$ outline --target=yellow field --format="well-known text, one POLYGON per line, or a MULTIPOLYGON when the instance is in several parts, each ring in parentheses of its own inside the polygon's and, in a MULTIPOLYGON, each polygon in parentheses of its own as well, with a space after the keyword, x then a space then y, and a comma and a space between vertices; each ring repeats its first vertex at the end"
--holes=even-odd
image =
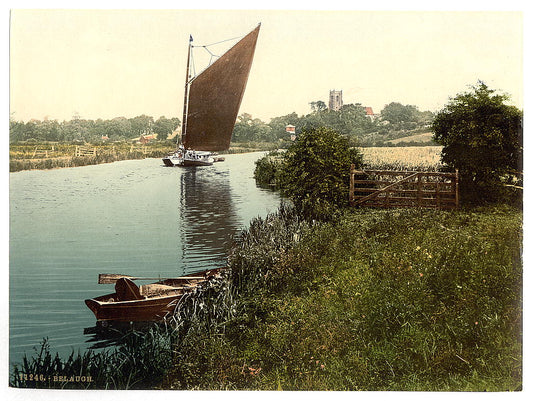
POLYGON ((419 147, 377 147, 359 148, 363 156, 363 160, 367 169, 401 170, 428 171, 437 171, 442 165, 440 159, 442 146, 421 146, 419 147))

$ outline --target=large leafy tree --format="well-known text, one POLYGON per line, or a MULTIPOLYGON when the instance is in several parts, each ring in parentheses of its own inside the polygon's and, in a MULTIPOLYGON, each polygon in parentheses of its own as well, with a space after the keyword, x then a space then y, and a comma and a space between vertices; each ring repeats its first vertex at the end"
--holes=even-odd
POLYGON ((510 189, 519 187, 522 167, 523 148, 522 143, 522 112, 514 106, 507 105, 508 97, 488 88, 485 83, 479 82, 468 92, 459 94, 448 103, 436 116, 432 126, 435 141, 443 146, 442 157, 443 164, 460 171, 462 195, 464 199, 475 202, 490 202, 506 200, 510 189))
POLYGON ((348 139, 329 128, 319 128, 304 129, 293 144, 284 154, 282 166, 279 175, 279 186, 283 194, 289 197, 302 212, 309 217, 318 218, 326 218, 331 215, 340 207, 348 204, 350 166, 352 163, 359 167, 362 163, 362 157, 358 150, 350 147, 348 139))
POLYGON ((327 110, 327 106, 324 101, 319 100, 317 101, 310 102, 310 105, 312 112, 321 112, 327 110))
POLYGON ((272 131, 271 127, 266 124, 258 118, 253 119, 251 115, 247 113, 238 116, 232 135, 232 141, 238 142, 255 141, 268 141, 272 139, 271 132, 272 131))
POLYGON ((168 135, 172 134, 173 131, 179 127, 181 123, 179 119, 175 118, 169 119, 161 115, 154 123, 152 129, 154 133, 158 135, 158 140, 167 140, 168 135))
POLYGON ((144 115, 137 116, 129 119, 131 130, 133 137, 139 136, 145 134, 152 134, 152 127, 154 122, 153 117, 149 116, 142 114, 144 115))
POLYGON ((386 105, 381 112, 381 116, 383 120, 386 120, 393 124, 405 122, 417 122, 419 112, 416 106, 410 105, 405 106, 397 102, 393 102, 386 105))

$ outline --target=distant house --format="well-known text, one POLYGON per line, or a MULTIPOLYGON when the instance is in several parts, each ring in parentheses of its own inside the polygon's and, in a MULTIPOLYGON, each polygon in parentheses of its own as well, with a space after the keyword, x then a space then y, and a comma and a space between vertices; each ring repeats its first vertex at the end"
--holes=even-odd
POLYGON ((109 137, 106 135, 102 135, 101 138, 101 140, 105 142, 105 141, 109 140, 109 137))
POLYGON ((377 117, 376 113, 375 115, 372 108, 373 107, 364 107, 366 114, 366 116, 371 118, 372 121, 374 121, 377 117))
POLYGON ((295 130, 295 126, 290 124, 286 126, 286 131, 289 135, 290 134, 291 139, 293 142, 296 138, 295 130))
POLYGON ((134 138, 133 141, 138 143, 145 144, 157 138, 157 134, 153 134, 147 135, 143 134, 138 138, 134 138))

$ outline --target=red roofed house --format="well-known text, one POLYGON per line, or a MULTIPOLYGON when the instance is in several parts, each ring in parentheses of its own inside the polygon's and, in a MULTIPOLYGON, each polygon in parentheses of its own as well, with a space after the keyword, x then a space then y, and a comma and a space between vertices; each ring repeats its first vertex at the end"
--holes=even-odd
POLYGON ((153 134, 149 135, 141 135, 138 141, 143 144, 145 144, 152 140, 157 138, 157 134, 153 134))
POLYGON ((372 107, 364 107, 366 114, 366 116, 370 117, 372 120, 372 121, 377 117, 374 113, 372 107))

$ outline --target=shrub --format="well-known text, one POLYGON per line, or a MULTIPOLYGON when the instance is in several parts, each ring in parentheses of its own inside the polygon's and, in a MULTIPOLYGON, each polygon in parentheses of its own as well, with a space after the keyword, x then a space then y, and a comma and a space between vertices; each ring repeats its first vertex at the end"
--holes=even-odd
POLYGON ((508 97, 504 95, 496 95, 494 90, 490 90, 483 82, 479 82, 470 93, 459 94, 441 111, 436 116, 432 126, 434 133, 434 140, 443 146, 442 161, 451 168, 459 170, 461 179, 461 195, 463 200, 478 203, 486 202, 515 201, 521 198, 521 191, 516 191, 520 187, 523 151, 522 142, 522 112, 515 107, 504 104, 508 97))
POLYGON ((358 150, 349 146, 349 140, 345 137, 328 128, 322 128, 303 130, 294 143, 286 152, 283 157, 283 162, 278 177, 279 186, 282 194, 289 197, 298 209, 307 217, 319 219, 329 219, 341 207, 348 205, 350 164, 354 164, 359 168, 362 164, 362 157, 358 150))
POLYGON ((261 186, 265 187, 272 186, 276 186, 278 177, 282 162, 282 156, 281 152, 277 151, 272 151, 255 162, 256 167, 254 171, 254 177, 257 183, 261 186))

